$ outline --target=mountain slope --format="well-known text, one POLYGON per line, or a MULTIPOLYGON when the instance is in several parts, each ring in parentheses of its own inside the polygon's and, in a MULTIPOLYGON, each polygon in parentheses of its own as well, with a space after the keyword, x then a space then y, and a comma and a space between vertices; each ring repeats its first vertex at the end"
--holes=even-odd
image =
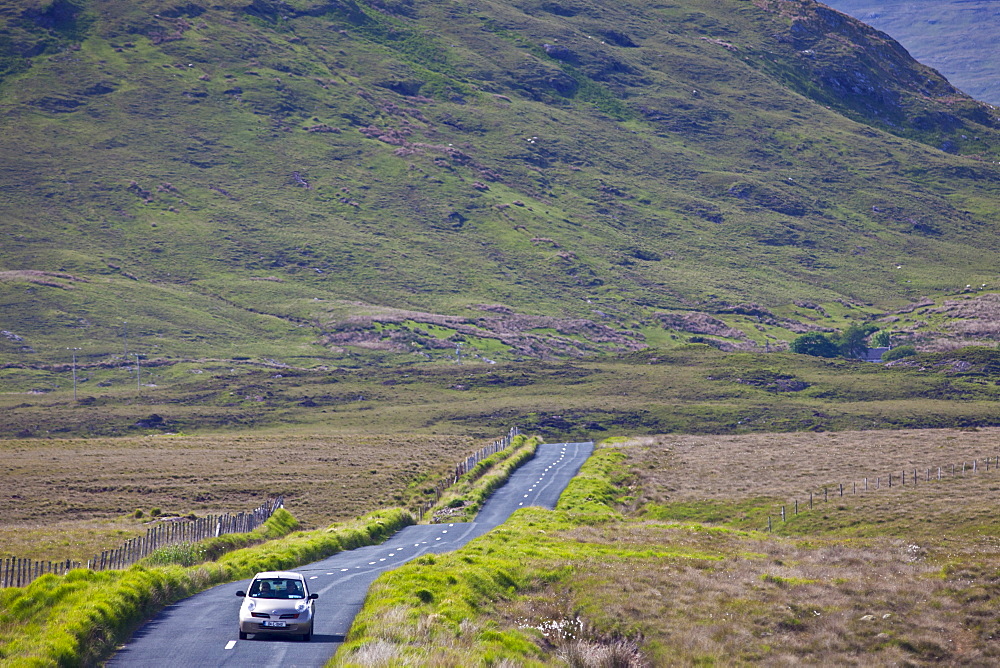
POLYGON ((901 2, 869 2, 865 0, 832 0, 827 4, 889 34, 903 45, 914 57, 938 70, 957 86, 977 99, 994 104, 1000 103, 1000 83, 997 79, 1000 57, 993 47, 996 37, 998 12, 995 4, 986 0, 953 0, 942 2, 927 0, 901 2))
POLYGON ((776 309, 797 300, 866 302, 885 306, 990 280, 995 275, 998 123, 990 108, 963 95, 883 35, 817 3, 726 0, 660 6, 642 2, 536 1, 471 3, 229 0, 182 4, 151 0, 2 2, 4 76, 0 89, 3 200, 0 299, 10 326, 3 358, 19 362, 83 343, 94 356, 119 350, 125 319, 142 351, 171 355, 297 355, 318 358, 357 348, 388 354, 453 348, 456 340, 475 343, 481 353, 547 356, 642 347, 660 329, 663 310, 715 310, 748 301, 776 309))

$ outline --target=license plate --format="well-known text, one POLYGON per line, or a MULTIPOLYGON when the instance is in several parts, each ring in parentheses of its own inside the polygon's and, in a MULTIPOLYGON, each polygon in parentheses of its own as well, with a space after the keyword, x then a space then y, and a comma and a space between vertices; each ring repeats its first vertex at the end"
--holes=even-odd
POLYGON ((287 623, 283 621, 263 621, 262 624, 263 627, 286 627, 287 623))

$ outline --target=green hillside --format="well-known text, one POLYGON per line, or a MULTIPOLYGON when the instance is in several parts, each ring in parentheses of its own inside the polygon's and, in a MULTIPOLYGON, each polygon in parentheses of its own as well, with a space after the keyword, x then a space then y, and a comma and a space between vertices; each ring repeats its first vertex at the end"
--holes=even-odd
POLYGON ((65 361, 71 346, 89 361, 128 351, 154 357, 252 357, 314 365, 361 356, 385 361, 440 359, 464 343, 467 354, 491 359, 568 356, 669 345, 703 329, 749 346, 780 343, 800 332, 919 303, 942 308, 943 297, 994 282, 997 239, 999 126, 992 108, 968 98, 880 33, 814 2, 524 0, 513 2, 234 0, 184 4, 157 0, 0 0, 0 234, 0 362, 19 365, 65 361))

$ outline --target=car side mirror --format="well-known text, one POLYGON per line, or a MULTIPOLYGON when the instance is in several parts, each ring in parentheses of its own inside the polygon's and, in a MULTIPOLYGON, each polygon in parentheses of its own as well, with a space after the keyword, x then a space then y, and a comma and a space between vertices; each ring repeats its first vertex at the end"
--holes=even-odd
POLYGON ((318 595, 317 593, 313 593, 309 595, 309 599, 313 600, 318 599, 318 595))
POLYGON ((242 591, 237 591, 236 594, 236 596, 241 597, 246 597, 246 592, 242 591))

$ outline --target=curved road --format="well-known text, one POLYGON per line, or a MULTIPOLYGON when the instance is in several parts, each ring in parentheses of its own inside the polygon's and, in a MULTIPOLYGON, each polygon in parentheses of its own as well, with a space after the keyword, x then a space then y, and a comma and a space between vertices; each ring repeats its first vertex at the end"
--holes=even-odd
POLYGON ((406 527, 384 543, 339 553, 329 558, 294 570, 308 576, 310 591, 319 594, 313 640, 308 643, 290 639, 265 637, 237 640, 237 615, 241 601, 234 592, 248 587, 250 580, 220 585, 171 605, 138 630, 131 640, 105 665, 121 668, 134 668, 244 666, 264 667, 323 666, 338 649, 364 601, 370 584, 381 574, 425 553, 453 551, 504 522, 515 510, 526 505, 554 508, 560 494, 592 451, 593 443, 540 444, 534 458, 516 470, 507 483, 492 494, 473 523, 418 525, 406 527))

